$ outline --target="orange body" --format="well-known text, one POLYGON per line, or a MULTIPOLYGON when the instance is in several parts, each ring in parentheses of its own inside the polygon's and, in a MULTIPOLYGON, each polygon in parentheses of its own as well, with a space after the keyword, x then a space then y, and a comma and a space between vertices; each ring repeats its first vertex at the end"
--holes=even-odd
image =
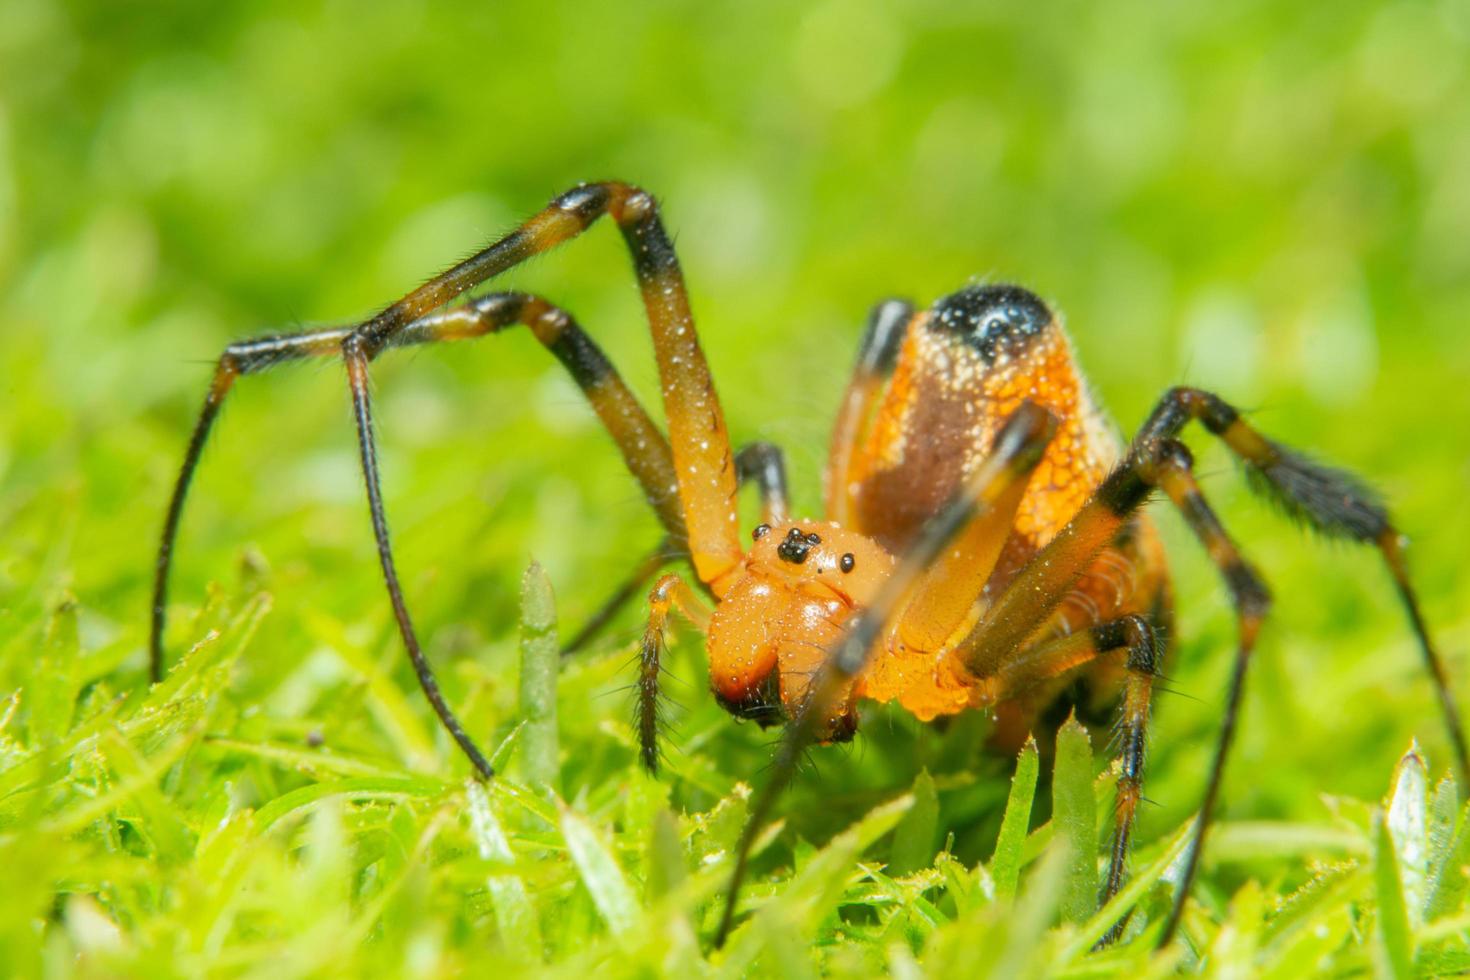
MULTIPOLYGON (((1004 287, 975 287, 986 299, 973 310, 938 307, 911 315, 887 383, 870 384, 860 424, 850 427, 851 447, 835 446, 828 474, 829 510, 846 515, 846 526, 810 519, 761 530, 742 564, 726 581, 709 631, 710 683, 731 711, 760 719, 779 705, 789 716, 802 701, 808 681, 855 611, 870 601, 895 566, 895 560, 985 460, 1003 421, 1027 399, 1046 409, 1057 419, 1057 430, 1028 480, 997 508, 996 520, 980 524, 928 573, 941 587, 916 589, 895 628, 888 630, 850 692, 847 722, 834 718, 830 736, 843 738, 855 698, 897 702, 924 721, 972 708, 996 709, 1003 730, 1022 731, 1074 676, 1038 685, 1020 698, 970 669, 956 652, 1000 589, 1074 517, 1121 458, 1121 441, 1096 405, 1079 371, 1060 323, 1028 293, 1005 294, 1004 287), (816 536, 797 561, 790 542, 816 536)), ((1060 604, 1039 625, 1029 643, 1062 636, 1137 611, 1165 621, 1169 613, 1166 568, 1153 525, 1141 516, 1130 519, 1099 550, 1060 604)), ((1099 695, 1110 694, 1122 672, 1115 658, 1096 661, 1086 671, 1088 687, 1099 695)))

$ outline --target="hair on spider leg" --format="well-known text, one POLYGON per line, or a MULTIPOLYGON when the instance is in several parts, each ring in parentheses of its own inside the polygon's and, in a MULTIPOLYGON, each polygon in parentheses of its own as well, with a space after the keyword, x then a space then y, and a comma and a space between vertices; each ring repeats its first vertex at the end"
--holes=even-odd
POLYGON ((1203 704, 1207 703, 1201 698, 1181 688, 1171 686, 1160 682, 1156 678, 1153 690, 1155 694, 1167 694, 1189 700, 1197 704, 1203 704))

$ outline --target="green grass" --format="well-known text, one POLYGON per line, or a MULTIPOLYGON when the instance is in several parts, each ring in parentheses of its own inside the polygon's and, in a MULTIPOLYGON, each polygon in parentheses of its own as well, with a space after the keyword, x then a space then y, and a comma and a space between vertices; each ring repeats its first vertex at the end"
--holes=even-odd
MULTIPOLYGON (((789 447, 799 511, 816 508, 825 437, 867 304, 886 294, 929 300, 977 276, 1028 282, 1062 309, 1093 383, 1127 430, 1174 381, 1205 384, 1247 407, 1263 430, 1372 477, 1415 542, 1414 572, 1461 701, 1470 639, 1467 488, 1470 273, 1470 25, 1462 3, 1169 5, 1113 0, 1079 9, 840 0, 700 5, 161 3, 133 16, 104 3, 10 0, 0 11, 0 975, 456 975, 541 964, 548 973, 1038 974, 1455 972, 1470 957, 1469 837, 1433 695, 1375 556, 1306 538, 1252 499, 1218 448, 1195 438, 1209 495, 1278 596, 1253 669, 1220 817, 1185 924, 1192 951, 1150 954, 1217 729, 1233 627, 1216 575, 1175 518, 1162 510, 1180 610, 1157 708, 1123 944, 1089 954, 1108 921, 1086 908, 1112 806, 1104 733, 1074 733, 1056 781, 1044 757, 995 758, 977 716, 936 732, 891 709, 870 711, 854 747, 816 751, 759 853, 740 928, 723 954, 708 948, 731 847, 770 756, 769 735, 731 721, 707 695, 698 640, 673 638, 670 761, 657 781, 638 771, 628 695, 638 610, 555 675, 522 676, 520 657, 579 624, 658 530, 576 392, 526 336, 385 357, 375 370, 388 506, 410 602, 449 699, 508 775, 481 791, 416 690, 377 579, 338 366, 304 366, 244 381, 226 408, 183 523, 164 685, 147 687, 144 648, 154 535, 212 359, 231 338, 363 315, 584 178, 637 180, 663 197, 734 438, 771 438, 789 447), (522 584, 542 599, 522 640, 522 584)), ((658 386, 617 236, 602 229, 510 280, 556 297, 593 331, 650 404, 658 386)))

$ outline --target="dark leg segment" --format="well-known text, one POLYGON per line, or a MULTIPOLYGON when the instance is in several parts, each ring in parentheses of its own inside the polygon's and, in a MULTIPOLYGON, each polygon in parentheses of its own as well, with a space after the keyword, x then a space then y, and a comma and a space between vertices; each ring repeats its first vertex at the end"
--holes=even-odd
POLYGON ((756 442, 745 445, 735 456, 738 483, 754 482, 758 489, 762 505, 762 522, 769 525, 785 522, 789 515, 789 501, 784 456, 779 446, 766 442, 756 442))
POLYGON ((1167 438, 1158 444, 1153 480, 1169 497, 1199 539, 1230 590, 1238 621, 1238 645, 1227 692, 1221 728, 1206 790, 1201 803, 1186 865, 1159 945, 1167 944, 1176 931, 1197 870, 1205 837, 1218 797, 1238 718, 1248 666, 1260 628, 1271 602, 1269 591, 1253 568, 1247 564, 1203 497, 1193 475, 1190 455, 1183 445, 1167 438))
POLYGON ((831 438, 826 471, 826 508, 828 519, 843 525, 851 525, 851 501, 849 489, 855 478, 853 471, 855 453, 884 385, 893 373, 906 328, 915 311, 911 302, 897 299, 880 301, 870 312, 855 365, 838 413, 831 438))
POLYGON ((149 675, 153 684, 161 680, 163 671, 163 634, 166 616, 167 591, 173 551, 187 493, 208 437, 223 401, 239 376, 259 372, 281 361, 339 353, 342 340, 351 332, 343 329, 325 329, 296 335, 267 337, 230 345, 220 357, 210 388, 196 423, 171 495, 155 563, 155 577, 152 601, 149 652, 149 675))
POLYGON ((443 697, 432 670, 417 641, 395 569, 382 502, 375 446, 372 436, 371 402, 368 388, 367 357, 350 338, 343 347, 349 377, 362 466, 364 474, 372 524, 381 566, 396 621, 420 685, 442 723, 469 759, 480 776, 487 779, 493 776, 493 768, 463 728, 443 697))

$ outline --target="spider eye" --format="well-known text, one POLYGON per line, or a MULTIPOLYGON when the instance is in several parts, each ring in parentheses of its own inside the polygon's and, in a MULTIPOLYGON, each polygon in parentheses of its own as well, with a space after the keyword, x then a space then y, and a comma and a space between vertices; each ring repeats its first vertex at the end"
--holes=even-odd
POLYGON ((786 537, 777 548, 777 555, 781 560, 794 564, 801 564, 805 562, 812 546, 820 542, 820 538, 815 534, 809 535, 805 534, 798 528, 792 528, 786 537))
POLYGON ((843 573, 850 573, 855 568, 855 556, 851 553, 844 553, 840 559, 840 568, 843 573))
POLYGON ((753 540, 759 540, 772 529, 769 524, 762 523, 756 526, 753 530, 752 534, 753 540))

